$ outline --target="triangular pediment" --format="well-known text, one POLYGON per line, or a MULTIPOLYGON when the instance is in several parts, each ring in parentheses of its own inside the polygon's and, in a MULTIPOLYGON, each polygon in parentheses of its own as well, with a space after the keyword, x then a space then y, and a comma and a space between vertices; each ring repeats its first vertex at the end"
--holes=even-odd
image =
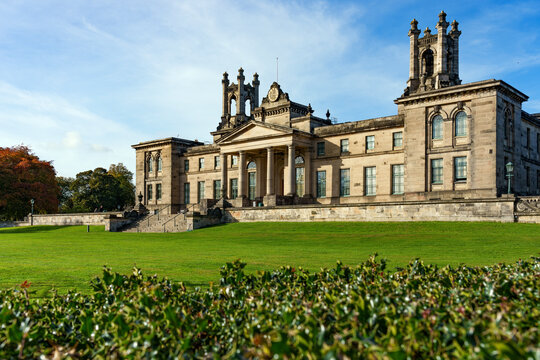
POLYGON ((223 137, 216 142, 222 144, 234 142, 241 142, 255 139, 275 137, 292 134, 294 131, 293 129, 275 125, 267 124, 261 122, 255 121, 250 121, 250 122, 237 129, 231 133, 223 137))

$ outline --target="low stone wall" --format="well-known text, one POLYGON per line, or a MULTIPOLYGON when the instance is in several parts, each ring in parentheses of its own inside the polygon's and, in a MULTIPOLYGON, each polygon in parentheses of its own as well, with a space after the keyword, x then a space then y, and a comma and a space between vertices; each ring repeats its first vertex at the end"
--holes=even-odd
POLYGON ((226 209, 224 216, 226 222, 284 221, 300 222, 305 221, 479 221, 514 222, 514 199, 488 199, 484 200, 470 200, 407 202, 360 204, 332 205, 297 205, 293 207, 282 206, 278 207, 264 207, 232 208, 226 209))
POLYGON ((73 225, 105 225, 106 219, 109 215, 123 216, 121 212, 109 212, 105 213, 101 212, 99 213, 81 213, 59 214, 55 214, 33 215, 33 225, 54 225, 58 226, 73 225))
POLYGON ((0 228, 16 227, 21 226, 26 226, 30 225, 29 222, 25 221, 2 221, 4 222, 0 222, 0 228))

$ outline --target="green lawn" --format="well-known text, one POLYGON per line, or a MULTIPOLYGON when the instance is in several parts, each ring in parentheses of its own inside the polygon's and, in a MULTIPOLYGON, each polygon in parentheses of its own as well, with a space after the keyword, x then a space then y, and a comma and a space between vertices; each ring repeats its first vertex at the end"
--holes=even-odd
POLYGON ((26 280, 32 282, 32 288, 43 295, 53 286, 64 292, 72 288, 85 292, 89 291, 89 281, 101 272, 101 266, 106 265, 119 272, 128 273, 135 264, 148 275, 156 273, 193 286, 205 285, 219 278, 219 269, 224 263, 238 258, 248 263, 247 271, 268 270, 284 265, 301 266, 310 270, 333 266, 338 259, 347 264, 356 264, 376 252, 382 257, 387 258, 391 267, 403 266, 417 256, 426 262, 443 265, 464 263, 472 265, 483 265, 512 261, 540 254, 540 225, 531 224, 411 222, 397 223, 238 223, 197 230, 189 233, 165 234, 105 233, 103 227, 93 226, 88 234, 85 226, 61 227, 41 226, 22 228, 0 229, 0 288, 12 287, 26 280))

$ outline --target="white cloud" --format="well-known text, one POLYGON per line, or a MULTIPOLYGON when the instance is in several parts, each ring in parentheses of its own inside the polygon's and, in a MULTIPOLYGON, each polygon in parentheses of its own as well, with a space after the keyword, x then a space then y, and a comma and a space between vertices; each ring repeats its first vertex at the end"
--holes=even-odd
POLYGON ((82 144, 81 138, 79 133, 74 131, 70 131, 65 134, 63 141, 62 141, 65 147, 69 149, 73 149, 78 147, 82 144))

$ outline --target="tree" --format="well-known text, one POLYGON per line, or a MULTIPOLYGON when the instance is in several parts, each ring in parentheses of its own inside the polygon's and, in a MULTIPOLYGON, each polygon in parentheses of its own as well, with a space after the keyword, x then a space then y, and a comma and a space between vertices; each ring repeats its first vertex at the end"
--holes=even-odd
MULTIPOLYGON (((89 212, 99 210, 114 211, 134 204, 134 196, 135 188, 132 182, 133 174, 121 163, 116 165, 112 165, 108 171, 103 168, 98 168, 78 173, 70 186, 72 211, 77 212, 89 212)), ((69 204, 68 200, 65 204, 69 204)))
POLYGON ((54 168, 50 161, 43 161, 33 154, 29 148, 25 146, 18 146, 14 147, 0 147, 0 218, 10 220, 21 219, 31 211, 30 199, 34 199, 34 213, 43 213, 56 212, 58 208, 58 199, 59 189, 56 181, 54 168))

